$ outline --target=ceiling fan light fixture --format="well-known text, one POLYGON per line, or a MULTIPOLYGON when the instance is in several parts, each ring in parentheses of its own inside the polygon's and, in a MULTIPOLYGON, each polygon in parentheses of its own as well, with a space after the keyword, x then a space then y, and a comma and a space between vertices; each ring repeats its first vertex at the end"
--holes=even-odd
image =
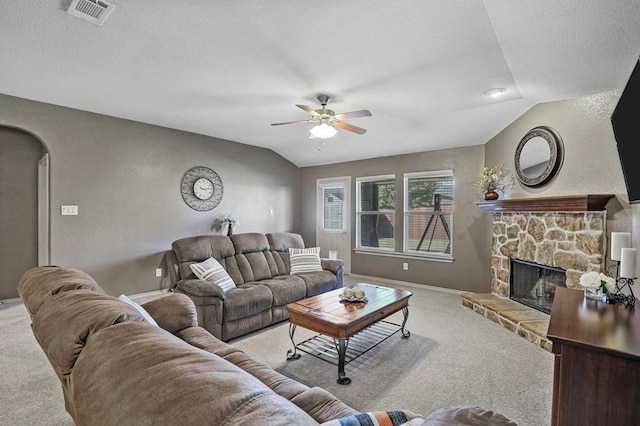
POLYGON ((325 123, 321 123, 311 128, 310 133, 313 137, 323 139, 329 138, 335 136, 337 132, 336 128, 329 124, 325 123))

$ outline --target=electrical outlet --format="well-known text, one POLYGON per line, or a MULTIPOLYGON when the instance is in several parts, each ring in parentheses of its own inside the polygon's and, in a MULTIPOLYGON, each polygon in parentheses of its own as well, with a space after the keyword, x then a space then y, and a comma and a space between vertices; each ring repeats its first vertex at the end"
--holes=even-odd
POLYGON ((158 277, 162 277, 163 275, 163 273, 162 268, 156 268, 155 271, 155 276, 158 277))
POLYGON ((407 262, 404 262, 403 265, 403 270, 407 271, 409 270, 409 266, 407 262))
POLYGON ((78 206, 76 205, 61 205, 61 215, 78 215, 78 206))

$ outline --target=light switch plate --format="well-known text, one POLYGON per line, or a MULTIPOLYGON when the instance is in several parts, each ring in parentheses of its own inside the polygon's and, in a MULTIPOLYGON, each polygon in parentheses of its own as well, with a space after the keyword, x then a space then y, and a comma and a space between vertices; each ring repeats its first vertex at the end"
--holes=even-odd
POLYGON ((62 205, 61 208, 61 215, 78 215, 78 206, 76 205, 62 205))

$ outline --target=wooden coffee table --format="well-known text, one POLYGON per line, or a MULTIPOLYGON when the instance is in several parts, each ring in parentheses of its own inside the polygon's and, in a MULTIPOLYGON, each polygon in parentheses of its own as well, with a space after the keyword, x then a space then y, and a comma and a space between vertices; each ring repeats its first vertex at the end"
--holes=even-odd
POLYGON ((286 305, 290 316, 289 335, 294 349, 287 351, 287 360, 300 359, 298 350, 335 364, 337 359, 339 384, 348 384, 352 381, 345 374, 344 368, 346 364, 368 351, 399 331, 403 338, 409 338, 410 332, 404 328, 408 318, 408 302, 412 292, 365 283, 358 283, 339 289, 294 302, 286 305), (345 289, 358 287, 365 291, 367 301, 357 302, 341 301, 339 297, 345 289), (293 340, 297 325, 321 334, 319 334, 298 344, 293 340), (401 325, 383 321, 384 319, 402 309, 404 318, 401 325), (351 339, 352 345, 348 347, 351 339))

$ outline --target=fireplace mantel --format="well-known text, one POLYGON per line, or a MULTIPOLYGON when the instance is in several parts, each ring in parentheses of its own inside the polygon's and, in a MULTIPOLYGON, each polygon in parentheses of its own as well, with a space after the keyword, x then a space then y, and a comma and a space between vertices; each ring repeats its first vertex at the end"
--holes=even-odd
POLYGON ((605 211, 607 202, 615 196, 611 194, 588 195, 575 195, 531 198, 509 199, 502 199, 478 202, 478 206, 485 212, 548 212, 552 211, 561 212, 605 211))

